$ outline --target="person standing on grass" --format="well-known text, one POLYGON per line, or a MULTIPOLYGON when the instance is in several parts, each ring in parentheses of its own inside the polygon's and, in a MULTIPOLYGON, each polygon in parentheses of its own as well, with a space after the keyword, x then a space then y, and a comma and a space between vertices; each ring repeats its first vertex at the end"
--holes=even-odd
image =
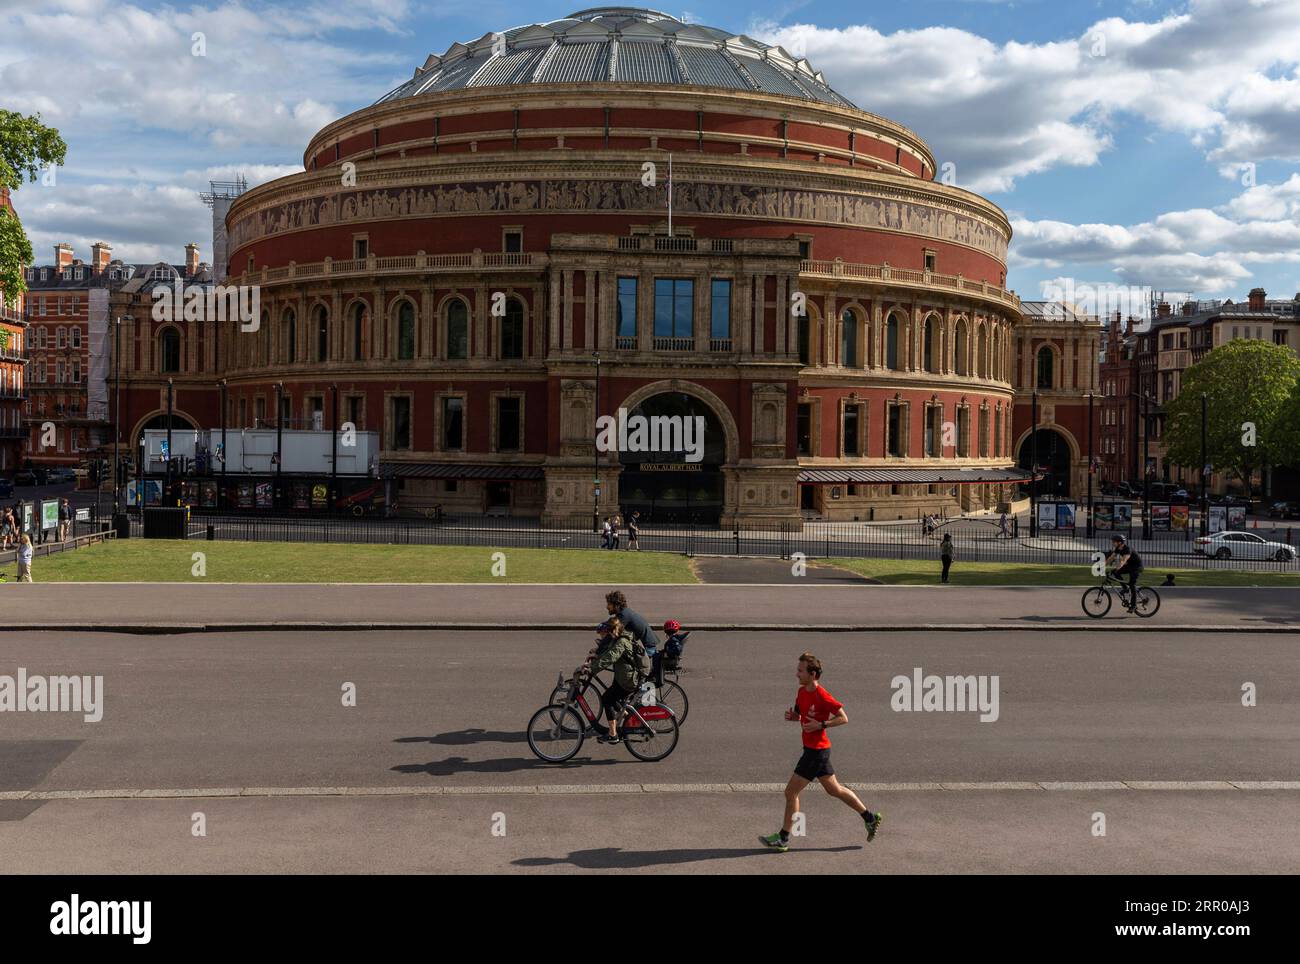
POLYGON ((953 541, 950 533, 945 533, 941 542, 940 548, 941 552, 942 574, 941 580, 943 584, 949 584, 949 572, 953 558, 953 541))
POLYGON ((798 721, 802 727, 803 752, 785 789, 785 808, 782 828, 778 832, 758 838, 764 845, 782 852, 787 851, 795 813, 799 812, 799 794, 812 780, 817 780, 828 794, 844 803, 861 816, 865 824, 868 842, 873 841, 882 823, 883 813, 871 812, 854 792, 838 783, 830 758, 831 742, 826 732, 830 727, 845 725, 848 720, 842 704, 820 685, 822 665, 819 659, 806 651, 798 659, 796 674, 799 684, 795 706, 785 711, 785 721, 798 721))
POLYGON ((639 511, 634 511, 628 522, 628 551, 635 549, 639 552, 639 511))
POLYGON ((18 553, 18 569, 17 582, 23 582, 32 583, 31 567, 34 551, 29 534, 23 533, 21 537, 18 553))
POLYGON ((71 525, 72 517, 72 510, 69 501, 66 497, 61 499, 58 511, 58 541, 62 543, 67 541, 68 532, 71 525))
POLYGON ((610 519, 607 515, 603 520, 602 531, 602 537, 601 548, 607 550, 611 548, 611 524, 610 519))
POLYGON ((612 536, 611 549, 616 551, 619 547, 621 533, 622 521, 621 515, 615 514, 612 525, 612 536))

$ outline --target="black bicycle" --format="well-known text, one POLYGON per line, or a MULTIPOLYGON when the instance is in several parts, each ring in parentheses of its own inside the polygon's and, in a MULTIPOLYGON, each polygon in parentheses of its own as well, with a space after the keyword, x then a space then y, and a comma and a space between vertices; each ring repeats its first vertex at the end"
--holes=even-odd
MULTIPOLYGON (((1082 596, 1082 608, 1089 617, 1102 619, 1112 608, 1112 594, 1117 594, 1124 608, 1130 608, 1129 585, 1124 581, 1116 578, 1108 571, 1102 584, 1087 589, 1082 596)), ((1138 616, 1146 618, 1153 616, 1159 610, 1161 602, 1159 594, 1153 587, 1139 585, 1136 589, 1136 606, 1130 607, 1138 616)))
MULTIPOLYGON (((590 673, 583 673, 567 681, 564 702, 543 706, 533 714, 528 724, 527 741, 532 752, 542 760, 555 763, 564 762, 576 755, 587 737, 604 731, 605 722, 600 713, 600 702, 592 703, 587 696, 590 673)), ((679 738, 678 722, 670 709, 659 704, 639 705, 635 694, 617 704, 617 732, 631 755, 644 762, 657 762, 664 759, 674 750, 679 738)))

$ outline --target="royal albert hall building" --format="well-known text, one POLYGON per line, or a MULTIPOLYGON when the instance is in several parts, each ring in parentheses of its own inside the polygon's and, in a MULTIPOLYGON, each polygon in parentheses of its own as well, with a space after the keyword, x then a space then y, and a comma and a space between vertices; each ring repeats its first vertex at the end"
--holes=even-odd
POLYGON ((1011 422, 1019 299, 1006 288, 1007 217, 995 204, 935 179, 936 159, 916 132, 854 106, 806 61, 749 38, 640 8, 607 7, 484 36, 429 57, 407 84, 321 130, 306 147, 303 172, 262 185, 237 198, 227 216, 229 284, 261 285, 262 321, 257 332, 221 331, 231 426, 277 415, 289 426, 331 425, 336 396, 340 419, 381 435, 378 475, 392 479, 401 508, 591 519, 600 478, 599 511, 747 526, 817 516, 830 519, 913 518, 920 511, 990 506, 1008 497, 1015 479, 1011 422), (595 418, 622 409, 631 414, 704 417, 704 448, 697 462, 678 452, 594 452, 595 418))

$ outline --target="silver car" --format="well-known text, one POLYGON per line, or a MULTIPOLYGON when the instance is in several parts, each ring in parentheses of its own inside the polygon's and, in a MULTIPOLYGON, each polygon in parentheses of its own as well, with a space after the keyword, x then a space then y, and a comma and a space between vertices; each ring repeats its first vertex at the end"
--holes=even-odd
POLYGON ((1281 562, 1287 562, 1293 559, 1296 551, 1294 547, 1281 543, 1268 541, 1253 533, 1241 531, 1221 531, 1205 537, 1199 537, 1194 540, 1194 551, 1220 559, 1236 558, 1250 560, 1273 560, 1281 562))

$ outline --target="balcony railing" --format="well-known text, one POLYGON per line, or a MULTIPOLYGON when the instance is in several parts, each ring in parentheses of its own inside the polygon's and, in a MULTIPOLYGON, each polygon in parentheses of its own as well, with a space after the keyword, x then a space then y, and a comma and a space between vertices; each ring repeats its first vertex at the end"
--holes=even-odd
POLYGON ((732 351, 732 339, 728 338, 710 338, 710 352, 728 352, 732 351))
POLYGON ((430 255, 421 252, 414 255, 340 260, 326 259, 320 262, 296 263, 276 268, 266 268, 230 278, 240 284, 262 284, 287 280, 308 280, 349 275, 409 274, 415 272, 462 272, 470 270, 501 270, 536 269, 544 267, 548 262, 546 254, 530 252, 480 252, 430 255))
POLYGON ((690 351, 694 349, 694 339, 690 337, 655 337, 653 340, 653 346, 656 351, 690 351))
POLYGON ((616 336, 616 349, 623 350, 635 350, 637 340, 635 336, 616 336))
POLYGON ((893 267, 887 264, 882 265, 849 263, 838 260, 806 260, 801 263, 801 273, 806 275, 950 290, 971 294, 1019 309, 1020 299, 1014 292, 986 282, 967 279, 960 275, 950 275, 920 270, 893 267))

